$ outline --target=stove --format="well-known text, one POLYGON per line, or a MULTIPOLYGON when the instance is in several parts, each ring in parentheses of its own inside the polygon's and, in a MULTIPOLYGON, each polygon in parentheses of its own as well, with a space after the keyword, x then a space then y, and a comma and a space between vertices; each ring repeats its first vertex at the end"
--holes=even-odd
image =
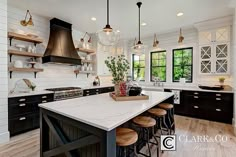
POLYGON ((46 89, 46 90, 54 92, 54 101, 64 100, 66 99, 70 99, 80 97, 84 96, 83 95, 83 90, 81 88, 77 87, 63 87, 61 88, 54 88, 46 89))

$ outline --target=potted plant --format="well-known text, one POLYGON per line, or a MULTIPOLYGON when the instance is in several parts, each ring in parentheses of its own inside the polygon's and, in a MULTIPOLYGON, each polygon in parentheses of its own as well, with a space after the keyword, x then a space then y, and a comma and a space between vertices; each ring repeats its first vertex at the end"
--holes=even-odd
POLYGON ((221 84, 222 87, 224 84, 225 78, 224 77, 220 77, 219 79, 219 83, 221 84))
POLYGON ((111 56, 106 59, 108 60, 105 60, 105 63, 111 73, 113 78, 112 81, 112 82, 115 86, 115 95, 118 96, 120 95, 120 84, 125 81, 125 77, 128 72, 128 71, 130 68, 128 60, 126 59, 124 55, 120 55, 116 57, 111 56))

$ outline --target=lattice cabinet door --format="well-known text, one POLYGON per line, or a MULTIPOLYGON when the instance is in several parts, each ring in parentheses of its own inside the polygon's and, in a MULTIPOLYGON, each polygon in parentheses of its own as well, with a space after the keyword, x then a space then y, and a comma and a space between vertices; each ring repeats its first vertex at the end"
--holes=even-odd
POLYGON ((218 42, 226 42, 230 41, 230 27, 221 27, 223 28, 219 28, 215 30, 215 35, 214 33, 215 38, 214 36, 215 40, 213 41, 218 42))
POLYGON ((203 74, 211 74, 212 72, 212 65, 213 61, 212 63, 213 53, 213 46, 209 45, 203 45, 205 46, 200 46, 200 73, 203 74))
POLYGON ((211 31, 201 31, 203 32, 199 32, 199 43, 200 45, 207 44, 212 42, 213 34, 212 36, 213 32, 211 31))
POLYGON ((228 74, 229 72, 229 52, 230 52, 229 50, 230 48, 228 43, 222 43, 220 44, 216 44, 215 47, 215 72, 218 74, 228 74))

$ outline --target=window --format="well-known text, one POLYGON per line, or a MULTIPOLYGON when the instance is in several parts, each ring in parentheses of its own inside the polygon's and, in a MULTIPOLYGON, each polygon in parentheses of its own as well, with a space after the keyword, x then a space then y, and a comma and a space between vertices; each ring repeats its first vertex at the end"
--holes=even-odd
POLYGON ((173 82, 179 82, 180 78, 185 78, 186 80, 186 82, 192 82, 192 58, 193 48, 185 48, 181 49, 174 49, 173 52, 173 82))
POLYGON ((139 80, 144 81, 145 79, 145 56, 144 54, 140 56, 133 54, 132 57, 133 64, 132 69, 132 74, 133 80, 139 80))
POLYGON ((151 78, 150 76, 151 81, 155 81, 153 80, 158 77, 162 82, 165 82, 166 80, 166 51, 158 51, 156 52, 151 52, 151 73, 150 71, 151 76, 151 78))

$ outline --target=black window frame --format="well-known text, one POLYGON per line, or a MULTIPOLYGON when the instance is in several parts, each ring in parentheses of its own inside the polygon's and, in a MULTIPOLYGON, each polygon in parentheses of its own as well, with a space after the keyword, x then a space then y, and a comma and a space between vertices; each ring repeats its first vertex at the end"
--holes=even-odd
POLYGON ((152 60, 152 54, 155 53, 161 53, 165 52, 166 54, 166 59, 165 57, 166 63, 166 65, 164 66, 153 66, 156 67, 165 67, 166 69, 166 76, 164 81, 160 81, 162 82, 166 82, 167 78, 167 51, 166 50, 163 50, 159 51, 154 51, 150 53, 150 81, 153 82, 154 82, 152 79, 152 67, 153 69, 152 60))
MULTIPOLYGON (((134 56, 137 54, 132 54, 132 80, 134 81, 138 81, 134 79, 134 68, 135 70, 134 65, 134 56)), ((144 59, 145 65, 145 67, 140 67, 143 68, 145 69, 146 67, 146 55, 144 54, 142 55, 145 55, 145 61, 144 59)), ((141 81, 145 81, 145 78, 146 73, 145 72, 144 79, 144 80, 139 80, 141 81)), ((140 58, 139 61, 140 63, 140 58)), ((141 61, 143 61, 142 59, 141 61)))
POLYGON ((187 48, 182 48, 172 49, 172 82, 178 82, 180 81, 175 81, 174 78, 174 66, 175 68, 174 61, 174 52, 177 50, 182 50, 191 49, 192 50, 191 61, 192 59, 192 64, 191 65, 187 65, 187 66, 191 66, 191 80, 186 81, 186 83, 192 83, 193 81, 193 47, 185 47, 187 48))

